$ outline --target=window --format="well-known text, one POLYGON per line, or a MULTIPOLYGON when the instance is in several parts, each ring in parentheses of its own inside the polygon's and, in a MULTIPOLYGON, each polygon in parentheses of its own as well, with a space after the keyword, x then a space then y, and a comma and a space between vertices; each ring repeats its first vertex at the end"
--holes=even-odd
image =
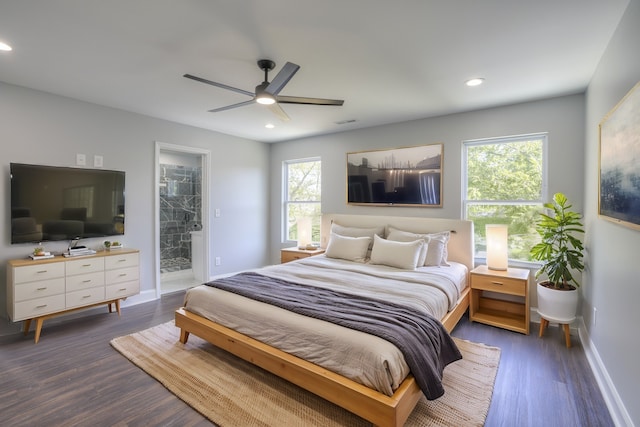
POLYGON ((534 222, 542 208, 543 201, 546 196, 546 156, 547 134, 537 134, 512 137, 467 141, 463 142, 463 217, 474 222, 476 256, 486 257, 486 247, 485 224, 508 224, 509 259, 521 261, 531 261, 529 251, 532 246, 539 241, 539 236, 535 230, 534 222))
POLYGON ((310 216, 312 224, 312 242, 320 242, 321 204, 321 162, 319 158, 285 161, 283 169, 284 195, 283 215, 284 221, 284 241, 297 241, 297 219, 310 216))

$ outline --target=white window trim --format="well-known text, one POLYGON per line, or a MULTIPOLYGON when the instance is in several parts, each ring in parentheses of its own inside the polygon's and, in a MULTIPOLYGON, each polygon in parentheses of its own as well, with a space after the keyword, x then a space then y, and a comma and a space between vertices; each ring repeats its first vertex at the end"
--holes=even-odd
MULTIPOLYGON (((467 219, 467 208, 469 205, 482 204, 510 204, 514 203, 523 204, 543 204, 547 200, 548 192, 548 132, 525 134, 502 137, 467 140, 463 141, 463 149, 461 150, 462 160, 461 211, 461 218, 467 219), (468 191, 467 158, 468 158, 467 151, 469 147, 483 145, 514 142, 534 139, 542 139, 542 153, 543 157, 542 166, 542 179, 541 200, 503 200, 499 201, 491 200, 474 200, 471 202, 466 198, 468 191)), ((509 259, 509 266, 535 268, 539 267, 540 263, 528 261, 509 259)), ((486 262, 486 259, 482 257, 476 257, 475 262, 486 262)))
MULTIPOLYGON (((294 244, 297 242, 288 239, 288 227, 287 216, 289 200, 288 199, 288 167, 290 164, 320 161, 322 161, 320 156, 312 157, 297 159, 290 159, 282 162, 282 171, 281 202, 282 200, 281 209, 281 243, 294 244)), ((296 204, 321 204, 321 201, 297 201, 296 204)))

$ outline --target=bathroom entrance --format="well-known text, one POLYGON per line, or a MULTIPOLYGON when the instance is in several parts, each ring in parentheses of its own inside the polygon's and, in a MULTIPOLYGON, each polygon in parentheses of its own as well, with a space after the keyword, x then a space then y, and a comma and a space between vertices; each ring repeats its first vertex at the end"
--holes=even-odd
POLYGON ((205 212, 207 204, 206 179, 208 172, 208 151, 186 147, 157 143, 156 181, 157 187, 157 253, 158 269, 156 273, 158 279, 157 290, 160 295, 186 289, 205 282, 209 272, 205 244, 208 227, 208 216, 205 212))

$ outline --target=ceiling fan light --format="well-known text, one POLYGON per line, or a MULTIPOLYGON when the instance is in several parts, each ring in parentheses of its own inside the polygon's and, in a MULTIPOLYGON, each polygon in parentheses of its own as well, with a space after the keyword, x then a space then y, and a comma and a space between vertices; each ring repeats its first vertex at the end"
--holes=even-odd
POLYGON ((269 95, 271 94, 261 94, 256 97, 256 102, 265 105, 271 105, 275 103, 276 102, 273 96, 269 95))
POLYGON ((6 43, 0 42, 0 51, 12 51, 12 47, 6 43))

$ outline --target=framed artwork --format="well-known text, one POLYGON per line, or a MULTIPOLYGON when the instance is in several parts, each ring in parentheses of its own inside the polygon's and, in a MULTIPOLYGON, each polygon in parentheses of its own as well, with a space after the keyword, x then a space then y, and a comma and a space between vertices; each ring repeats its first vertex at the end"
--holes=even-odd
POLYGON ((443 143, 437 143, 428 145, 347 153, 347 204, 362 205, 401 206, 442 207, 443 143))
POLYGON ((640 81, 625 96, 604 118, 599 126, 600 140, 599 214, 602 218, 640 230, 640 81))

